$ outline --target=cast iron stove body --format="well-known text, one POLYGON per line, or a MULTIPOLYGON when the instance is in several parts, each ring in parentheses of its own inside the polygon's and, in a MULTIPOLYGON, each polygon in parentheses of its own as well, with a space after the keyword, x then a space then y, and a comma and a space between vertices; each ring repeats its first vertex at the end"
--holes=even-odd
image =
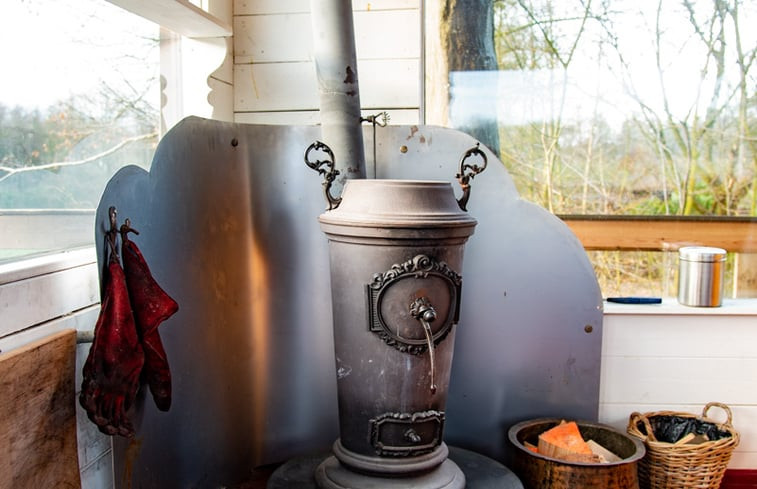
POLYGON ((458 202, 450 183, 434 181, 357 179, 346 181, 341 198, 331 198, 329 187, 334 174, 323 170, 323 162, 311 163, 306 151, 306 163, 326 175, 325 190, 330 209, 319 217, 321 227, 329 240, 333 318, 339 411, 340 437, 333 445, 333 454, 316 470, 316 479, 320 487, 375 487, 376 478, 387 478, 403 487, 448 488, 465 487, 465 476, 448 457, 448 450, 443 441, 445 406, 453 353, 455 331, 460 309, 464 244, 473 233, 476 221, 464 211, 469 191, 468 179, 485 168, 486 158, 477 147, 468 151, 461 161, 459 178, 464 190, 458 202), (466 159, 474 154, 483 157, 484 166, 466 164, 466 159))

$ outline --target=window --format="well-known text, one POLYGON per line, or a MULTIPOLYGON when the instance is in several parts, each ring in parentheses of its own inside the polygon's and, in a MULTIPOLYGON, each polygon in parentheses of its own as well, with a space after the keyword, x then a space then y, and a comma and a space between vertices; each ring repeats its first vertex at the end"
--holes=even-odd
POLYGON ((0 80, 0 262, 40 253, 92 244, 95 209, 105 184, 120 167, 131 164, 149 168, 158 138, 160 97, 159 78, 159 26, 102 0, 30 0, 3 3, 0 19, 0 40, 5 74, 0 80))
MULTIPOLYGON (((599 2, 539 0, 469 0, 450 10, 431 11, 440 35, 438 46, 427 45, 427 58, 436 54, 446 60, 446 69, 427 76, 427 85, 448 82, 448 92, 426 101, 428 107, 447 107, 437 115, 429 110, 427 123, 444 123, 471 133, 501 157, 522 196, 567 219, 576 215, 673 216, 677 219, 729 219, 737 225, 757 226, 757 99, 754 95, 757 82, 757 33, 748 27, 757 22, 757 4, 735 0, 720 2, 682 2, 607 0, 599 2)), ((677 255, 671 251, 593 251, 589 252, 605 295, 675 295, 677 255)), ((741 253, 729 257, 730 292, 736 296, 757 296, 757 257, 741 253)), ((645 220, 626 223, 627 233, 645 220)))

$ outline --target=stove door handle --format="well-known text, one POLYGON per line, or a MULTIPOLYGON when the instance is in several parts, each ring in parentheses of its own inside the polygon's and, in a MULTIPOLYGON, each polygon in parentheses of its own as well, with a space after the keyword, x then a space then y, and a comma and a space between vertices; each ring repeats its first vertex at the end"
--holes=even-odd
POLYGON ((420 322, 424 332, 429 353, 430 367, 430 390, 432 394, 436 392, 437 388, 435 380, 435 347, 433 339, 433 334, 430 325, 437 317, 436 312, 427 297, 422 297, 417 299, 411 304, 410 309, 411 315, 420 322))

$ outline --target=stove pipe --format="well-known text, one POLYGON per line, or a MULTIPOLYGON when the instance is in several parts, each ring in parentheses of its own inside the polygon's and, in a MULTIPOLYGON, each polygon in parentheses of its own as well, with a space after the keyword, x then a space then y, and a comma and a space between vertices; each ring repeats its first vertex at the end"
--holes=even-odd
POLYGON ((313 32, 313 48, 320 102, 320 115, 322 127, 322 141, 334 151, 336 168, 339 172, 334 183, 335 194, 339 195, 346 180, 366 178, 364 146, 361 124, 361 115, 353 21, 352 2, 343 0, 311 0, 311 13, 313 32))

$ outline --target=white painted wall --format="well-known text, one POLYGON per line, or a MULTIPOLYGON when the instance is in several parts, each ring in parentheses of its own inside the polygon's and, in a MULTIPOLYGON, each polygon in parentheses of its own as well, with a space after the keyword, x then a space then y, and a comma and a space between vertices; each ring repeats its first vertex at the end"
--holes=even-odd
MULTIPOLYGON (((625 431, 630 413, 668 410, 700 414, 707 402, 718 401, 732 408, 734 426, 742 438, 731 459, 730 468, 757 469, 757 299, 727 300, 718 308, 693 308, 679 305, 675 299, 667 299, 662 305, 632 306, 608 304, 605 310, 602 355, 599 420, 625 431)), ((723 410, 713 407, 708 414, 714 419, 725 421, 723 410)))
MULTIPOLYGON (((319 124, 317 87, 312 50, 312 31, 309 0, 235 0, 234 5, 234 116, 236 122, 274 124, 319 124)), ((391 124, 418 124, 420 120, 420 104, 422 92, 421 51, 421 17, 420 0, 383 0, 377 1, 353 0, 354 20, 361 105, 365 116, 387 110, 391 124)))

